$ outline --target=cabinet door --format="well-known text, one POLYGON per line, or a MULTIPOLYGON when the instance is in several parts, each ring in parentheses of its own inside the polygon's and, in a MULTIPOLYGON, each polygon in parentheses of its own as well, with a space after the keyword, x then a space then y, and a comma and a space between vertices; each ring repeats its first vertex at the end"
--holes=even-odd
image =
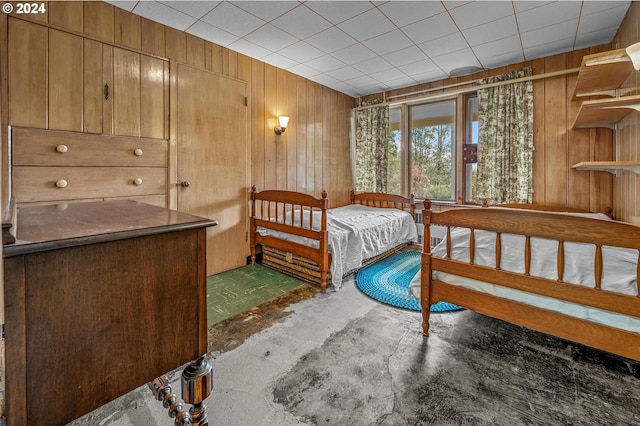
POLYGON ((8 52, 9 124, 15 126, 75 131, 100 134, 145 137, 164 139, 168 138, 168 94, 169 66, 166 60, 110 45, 38 24, 8 17, 8 52))
POLYGON ((247 116, 245 103, 246 83, 220 75, 178 64, 177 71, 177 166, 178 181, 189 182, 189 186, 180 188, 178 195, 178 209, 188 213, 217 220, 220 225, 208 229, 207 244, 207 274, 213 274, 241 266, 246 264, 247 230, 247 116))

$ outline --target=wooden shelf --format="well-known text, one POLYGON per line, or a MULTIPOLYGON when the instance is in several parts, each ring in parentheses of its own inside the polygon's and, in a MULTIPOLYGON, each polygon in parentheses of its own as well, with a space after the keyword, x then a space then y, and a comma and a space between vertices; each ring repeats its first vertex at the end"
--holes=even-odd
POLYGON ((601 171, 605 171, 618 176, 622 171, 630 171, 637 174, 640 174, 640 161, 588 161, 584 162, 581 162, 570 167, 577 170, 601 171))
POLYGON ((616 91, 622 84, 634 69, 629 57, 624 48, 610 51, 593 54, 584 56, 581 65, 578 75, 574 92, 574 99, 590 96, 605 96, 616 97, 616 91))
POLYGON ((634 109, 640 112, 640 95, 629 96, 610 99, 604 99, 584 101, 581 106, 573 125, 573 129, 599 127, 615 128, 616 123, 621 120, 634 109))

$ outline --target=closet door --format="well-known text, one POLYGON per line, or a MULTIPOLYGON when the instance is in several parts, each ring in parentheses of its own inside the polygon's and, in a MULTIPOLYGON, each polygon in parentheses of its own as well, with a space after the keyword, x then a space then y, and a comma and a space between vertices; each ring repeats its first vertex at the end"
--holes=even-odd
POLYGON ((176 128, 178 195, 177 194, 178 210, 188 213, 217 220, 220 224, 207 230, 207 274, 210 275, 238 267, 246 264, 248 230, 247 225, 248 210, 247 189, 247 161, 248 147, 247 132, 246 82, 180 64, 177 67, 177 119, 176 128))

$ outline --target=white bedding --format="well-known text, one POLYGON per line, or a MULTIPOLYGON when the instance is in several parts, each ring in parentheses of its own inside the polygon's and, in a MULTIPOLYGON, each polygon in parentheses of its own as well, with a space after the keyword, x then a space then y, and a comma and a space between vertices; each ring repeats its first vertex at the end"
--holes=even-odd
MULTIPOLYGON (((454 275, 436 271, 432 274, 434 279, 504 298, 555 311, 634 332, 640 333, 640 319, 630 317, 534 294, 454 275)), ((638 295, 637 274, 638 251, 634 250, 603 246, 603 273, 601 289, 633 296, 638 295)), ((590 287, 595 287, 594 270, 595 245, 566 242, 565 247, 565 266, 563 282, 590 287)), ((531 238, 531 275, 557 280, 557 241, 539 238, 531 238)), ((524 273, 524 236, 503 234, 501 242, 502 248, 501 268, 508 271, 524 273)), ((476 246, 474 264, 495 267, 495 233, 484 231, 475 231, 476 246)), ((464 227, 451 230, 451 259, 469 262, 469 230, 464 227)), ((413 279, 410 288, 410 295, 420 300, 420 270, 413 279)), ((443 241, 432 250, 432 255, 436 257, 445 257, 447 241, 443 241)))
MULTIPOLYGON (((378 208, 359 205, 354 204, 327 210, 327 225, 329 245, 329 251, 332 257, 331 270, 333 286, 337 289, 341 286, 342 278, 359 268, 366 259, 376 256, 400 244, 408 242, 417 242, 417 232, 414 218, 408 212, 392 208, 378 208)), ((315 247, 319 246, 317 241, 281 232, 258 227, 257 233, 264 236, 269 235, 315 247)), ((320 211, 313 211, 313 229, 319 230, 321 223, 321 215, 320 211)), ((303 215, 303 225, 309 228, 309 212, 305 211, 303 215)), ((294 224, 300 226, 300 215, 298 210, 294 214, 294 224)), ((290 211, 287 215, 287 223, 291 223, 290 211)))

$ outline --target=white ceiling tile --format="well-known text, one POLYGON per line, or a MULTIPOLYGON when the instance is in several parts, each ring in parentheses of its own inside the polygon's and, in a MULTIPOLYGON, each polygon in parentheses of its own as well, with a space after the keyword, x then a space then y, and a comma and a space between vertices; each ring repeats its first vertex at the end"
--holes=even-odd
POLYGON ((350 66, 348 66, 326 73, 326 74, 339 80, 347 80, 357 78, 366 74, 350 66))
POLYGON ((546 4, 552 3, 558 0, 543 1, 533 0, 535 1, 522 0, 518 0, 512 2, 515 11, 518 13, 537 8, 546 4))
POLYGON ((140 1, 133 10, 134 13, 149 19, 183 31, 193 24, 196 20, 195 18, 157 2, 147 1, 140 1))
POLYGON ((325 53, 305 42, 301 41, 286 47, 278 51, 281 55, 293 59, 301 63, 317 58, 324 55, 325 53))
MULTIPOLYGON (((521 33, 522 46, 525 48, 542 45, 554 42, 558 40, 574 39, 577 32, 578 19, 570 21, 564 22, 552 25, 526 32, 521 33)), ((574 43, 571 43, 570 51, 572 48, 574 43)))
POLYGON ((427 57, 421 49, 414 45, 403 49, 399 49, 390 53, 382 55, 382 58, 391 63, 395 66, 399 67, 407 64, 416 62, 427 59, 427 57))
POLYGON ((483 58, 491 58, 498 54, 503 53, 522 52, 520 37, 516 35, 515 36, 493 41, 472 47, 480 61, 484 64, 483 58))
POLYGON ((338 7, 336 2, 323 0, 321 1, 309 1, 305 2, 305 5, 319 14, 323 16, 330 22, 334 24, 338 24, 374 8, 374 5, 367 1, 341 1, 338 7))
POLYGON ((507 65, 523 62, 525 61, 524 55, 522 49, 511 52, 504 53, 500 51, 495 51, 496 55, 492 56, 483 57, 479 58, 483 68, 488 69, 496 68, 507 65))
POLYGON ((311 78, 313 81, 326 86, 330 87, 334 84, 339 82, 340 81, 332 77, 325 74, 319 74, 311 78))
POLYGON ((221 2, 215 1, 160 1, 165 5, 194 17, 199 18, 207 13, 217 6, 221 2))
POLYGON ((418 82, 427 82, 439 80, 449 77, 446 73, 439 68, 435 69, 431 70, 424 73, 420 73, 412 74, 411 77, 418 82))
POLYGON ((379 8, 397 27, 402 27, 438 14, 445 12, 444 7, 441 2, 433 1, 407 1, 399 8, 397 2, 388 2, 380 6, 379 8))
POLYGON ((230 1, 228 2, 240 8, 265 21, 270 21, 284 14, 294 8, 299 4, 298 2, 289 0, 285 1, 243 1, 230 1))
POLYGON ((186 30, 187 33, 194 35, 203 39, 208 40, 214 39, 218 45, 225 46, 225 47, 239 39, 239 37, 235 35, 229 33, 216 27, 214 27, 202 21, 198 21, 186 30))
POLYGON ((481 67, 481 65, 478 61, 470 48, 466 48, 455 52, 449 53, 436 57, 432 57, 432 59, 437 66, 447 73, 451 73, 451 71, 459 68, 476 67, 481 67))
POLYGON ((448 13, 444 13, 428 18, 401 28, 402 30, 415 44, 418 44, 433 40, 450 34, 457 33, 458 29, 448 13))
POLYGON ((315 78, 330 87, 351 94, 363 94, 441 79, 453 69, 475 66, 489 69, 611 41, 631 4, 630 0, 606 1, 504 1, 500 0, 450 1, 316 1, 292 0, 270 1, 188 1, 166 0, 161 2, 108 0, 110 4, 237 51, 307 78, 315 78), (374 75, 382 81, 371 85, 374 75))
POLYGON ((320 72, 314 69, 303 64, 298 64, 288 69, 288 71, 307 78, 310 78, 319 74, 320 74, 320 72))
POLYGON ((278 67, 284 69, 288 69, 299 64, 295 61, 276 53, 272 53, 260 59, 267 63, 278 67))
POLYGON ((427 56, 431 58, 468 48, 469 47, 466 41, 460 33, 455 33, 421 44, 418 46, 427 56))
POLYGON ((583 4, 581 13, 583 17, 592 14, 610 10, 618 7, 622 8, 626 11, 630 5, 630 1, 584 1, 583 4))
POLYGON ((501 39, 518 35, 518 28, 514 16, 509 16, 504 18, 485 24, 467 29, 462 31, 464 36, 471 46, 474 46, 501 39))
POLYGON ((413 43, 403 32, 398 29, 395 30, 364 41, 363 44, 379 55, 383 55, 391 52, 411 46, 413 43))
POLYGON ((511 3, 507 1, 481 1, 477 2, 471 2, 452 9, 449 12, 457 26, 462 30, 494 21, 505 17, 512 16, 514 12, 511 3))
POLYGON ((361 44, 357 44, 352 46, 342 49, 332 53, 332 55, 346 64, 349 65, 373 58, 377 56, 377 55, 365 46, 361 44))
MULTIPOLYGON (((612 27, 588 33, 578 34, 575 44, 574 49, 580 49, 591 46, 603 44, 611 42, 617 31, 617 27, 612 27)), ((626 47, 625 45, 620 47, 626 47)))
POLYGON ((389 69, 372 73, 368 73, 368 75, 379 81, 383 82, 392 80, 396 80, 405 78, 409 78, 403 72, 396 68, 389 69))
POLYGON ((112 0, 107 0, 105 2, 124 10, 131 11, 133 10, 136 5, 137 5, 138 1, 112 0))
POLYGON ((520 32, 526 32, 559 23, 571 20, 575 20, 579 16, 582 1, 558 1, 550 3, 516 14, 518 24, 520 32))
POLYGON ((377 9, 371 9, 346 21, 339 24, 338 27, 358 41, 362 42, 376 36, 393 30, 397 27, 377 9))
POLYGON ((267 24, 246 35, 244 38, 258 45, 267 47, 271 51, 276 51, 293 44, 297 42, 298 39, 276 27, 271 24, 267 24))
POLYGON ((550 56, 561 53, 571 50, 572 47, 567 47, 573 45, 573 39, 566 39, 562 40, 557 40, 550 42, 534 46, 524 48, 525 60, 529 60, 550 56))
POLYGON ((318 58, 305 62, 306 65, 319 71, 324 73, 345 67, 346 65, 342 62, 330 55, 325 55, 318 58))
POLYGON ((295 36, 303 39, 320 32, 330 27, 332 24, 310 9, 303 5, 300 5, 272 21, 273 24, 282 28, 286 28, 286 31, 295 36))
POLYGON ((264 21, 237 7, 224 1, 211 11, 202 17, 202 21, 219 28, 229 33, 242 37, 264 25, 264 21))
POLYGON ((435 71, 441 71, 430 58, 423 60, 404 65, 398 67, 401 71, 407 75, 412 77, 435 71))
POLYGON ((327 53, 331 53, 349 46, 353 45, 357 42, 351 37, 335 26, 333 26, 304 40, 311 45, 327 53))
POLYGON ((232 50, 250 57, 257 59, 261 59, 266 56, 273 52, 244 39, 240 39, 228 45, 227 47, 232 50))
POLYGON ((612 7, 605 10, 587 15, 583 13, 579 23, 578 34, 589 33, 602 28, 609 28, 613 27, 617 29, 627 11, 627 7, 621 6, 612 7))
POLYGON ((378 57, 374 57, 374 58, 361 62, 351 65, 356 69, 364 73, 371 73, 386 70, 394 67, 392 64, 382 58, 378 57))

